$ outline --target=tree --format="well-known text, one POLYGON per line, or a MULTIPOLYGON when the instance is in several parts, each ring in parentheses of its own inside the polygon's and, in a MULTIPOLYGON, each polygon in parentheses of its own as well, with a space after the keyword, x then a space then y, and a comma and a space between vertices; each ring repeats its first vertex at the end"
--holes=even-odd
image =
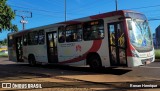
POLYGON ((9 30, 14 31, 18 31, 17 25, 12 24, 12 22, 11 22, 13 18, 14 20, 15 16, 14 10, 13 12, 11 8, 9 8, 11 7, 6 4, 7 0, 1 0, 0 3, 0 32, 2 32, 2 30, 6 30, 11 31, 9 30))
POLYGON ((0 41, 0 45, 3 46, 7 46, 7 39, 5 38, 4 40, 0 41))

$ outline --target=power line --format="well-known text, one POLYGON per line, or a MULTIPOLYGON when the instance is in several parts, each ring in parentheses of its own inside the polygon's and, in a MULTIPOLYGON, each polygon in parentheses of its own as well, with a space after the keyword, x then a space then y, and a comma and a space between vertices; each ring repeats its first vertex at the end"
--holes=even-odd
POLYGON ((14 12, 16 15, 17 16, 21 17, 23 19, 19 22, 21 22, 23 27, 22 29, 24 30, 25 28, 25 24, 28 23, 25 19, 26 18, 32 18, 32 12, 28 11, 23 11, 15 10, 14 12), (26 15, 22 14, 24 15, 20 14, 17 14, 17 12, 23 13, 27 13, 31 15, 29 16, 26 15))
POLYGON ((25 9, 38 11, 47 12, 58 13, 62 13, 57 11, 58 12, 54 12, 42 9, 38 9, 25 7, 13 5, 11 5, 9 6, 21 8, 25 9))
MULTIPOLYGON (((13 4, 13 2, 17 4, 18 5, 23 5, 28 6, 29 4, 29 7, 39 8, 39 9, 42 8, 40 5, 33 4, 33 3, 29 1, 28 2, 26 1, 21 1, 23 0, 17 2, 13 1, 8 1, 8 2, 13 4), (35 7, 35 6, 36 6, 37 7, 35 7)), ((55 0, 53 1, 47 0, 41 2, 44 2, 45 4, 48 3, 47 5, 51 5, 54 6, 52 5, 60 7, 64 7, 63 2, 58 2, 61 0, 55 0)))
MULTIPOLYGON (((45 17, 45 15, 48 16, 53 17, 51 16, 56 17, 55 14, 58 16, 60 16, 56 14, 63 14, 63 12, 59 11, 51 11, 43 9, 30 8, 26 7, 19 6, 15 5, 11 5, 9 6, 20 8, 31 10, 37 11, 40 12, 44 12, 48 14, 43 14, 45 17), (52 16, 52 14, 53 14, 53 15, 52 16)), ((153 6, 149 6, 134 8, 129 8, 132 9, 138 9, 149 8, 156 7, 160 7, 160 5, 151 5, 153 6)), ((82 5, 84 6, 88 6, 87 7, 83 7, 78 9, 78 10, 76 8, 76 13, 78 11, 78 12, 84 9, 87 10, 84 8, 91 7, 89 6, 92 5, 92 7, 95 5, 90 4, 90 5, 86 4, 82 5)), ((79 14, 75 13, 71 12, 73 13, 69 12, 71 13, 67 12, 67 14, 81 15, 82 15, 84 14, 79 14)), ((43 13, 38 13, 41 14, 43 13)), ((87 9, 88 10, 90 8, 87 9)), ((158 11, 157 9, 156 11, 158 11)), ((74 8, 74 10, 75 10, 75 9, 74 8)))
MULTIPOLYGON (((42 9, 31 8, 19 6, 14 5, 10 5, 10 6, 19 8, 23 9, 21 8, 29 10, 32 11, 30 10, 35 11, 44 12, 49 13, 56 14, 54 13, 59 14, 63 14, 63 11, 53 11, 55 12, 51 11, 42 9)), ((83 14, 78 14, 67 12, 67 14, 68 14, 81 15, 83 14)))
POLYGON ((132 9, 138 9, 149 8, 156 7, 160 7, 160 5, 155 5, 151 6, 148 6, 135 8, 129 8, 132 9))
MULTIPOLYGON (((75 12, 80 12, 85 10, 90 11, 95 9, 92 8, 96 6, 95 5, 98 3, 94 3, 97 1, 95 0, 94 1, 92 0, 92 2, 89 2, 82 5, 81 8, 76 8, 78 9, 73 8, 69 8, 70 11, 75 12)), ((113 2, 113 0, 111 1, 112 0, 110 0, 111 2, 107 1, 107 4, 111 3, 112 2, 113 2)), ((104 4, 104 1, 102 2, 103 1, 99 2, 104 4)), ((98 5, 101 6, 103 5, 98 5)))
MULTIPOLYGON (((51 13, 55 13, 53 14, 57 13, 55 14, 61 14, 63 12, 57 11, 53 11, 55 12, 43 9, 38 9, 25 7, 13 5, 10 6, 15 7, 16 7, 25 9, 37 11, 51 13)), ((86 4, 82 5, 83 6, 87 6, 87 7, 83 7, 78 9, 76 9, 76 13, 71 12, 73 13, 66 12, 68 13, 66 14, 72 14, 77 15, 77 14, 77 10, 78 12, 85 9, 86 8, 90 6, 90 5, 95 6, 91 4, 89 5, 88 5, 89 3, 86 4)), ((136 8, 129 8, 132 9, 139 9, 146 8, 155 7, 159 7, 160 5, 155 5, 151 6, 148 6, 136 8)), ((78 15, 82 15, 83 14, 78 14, 78 15)), ((88 10, 90 8, 86 9, 88 10)), ((62 6, 63 6, 63 5, 62 4, 62 6)), ((75 9, 74 8, 74 10, 75 10, 75 9)))
POLYGON ((55 5, 60 6, 63 8, 64 8, 64 7, 63 3, 65 2, 58 0, 44 0, 46 1, 50 4, 54 5, 55 7, 55 5))
POLYGON ((148 19, 148 21, 153 21, 160 20, 160 18, 158 19, 159 18, 155 19, 148 19))

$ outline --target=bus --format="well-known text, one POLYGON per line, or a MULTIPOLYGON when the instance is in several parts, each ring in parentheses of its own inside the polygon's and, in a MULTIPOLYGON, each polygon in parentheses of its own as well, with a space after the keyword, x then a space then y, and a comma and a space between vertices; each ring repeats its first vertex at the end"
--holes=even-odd
POLYGON ((155 58, 154 49, 151 31, 146 16, 138 12, 129 10, 121 10, 99 14, 82 18, 71 20, 64 22, 42 26, 8 34, 8 48, 9 60, 17 62, 26 62, 33 66, 39 63, 59 64, 63 65, 76 66, 85 66, 89 65, 91 68, 108 67, 117 67, 121 66, 126 67, 134 67, 148 64, 154 62, 155 58))

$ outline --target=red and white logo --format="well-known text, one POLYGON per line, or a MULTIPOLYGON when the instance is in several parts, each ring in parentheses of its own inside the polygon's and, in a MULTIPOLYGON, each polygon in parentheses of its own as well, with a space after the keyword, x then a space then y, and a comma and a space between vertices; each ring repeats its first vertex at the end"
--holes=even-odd
POLYGON ((81 53, 81 49, 82 49, 80 45, 76 45, 76 51, 80 51, 81 53))

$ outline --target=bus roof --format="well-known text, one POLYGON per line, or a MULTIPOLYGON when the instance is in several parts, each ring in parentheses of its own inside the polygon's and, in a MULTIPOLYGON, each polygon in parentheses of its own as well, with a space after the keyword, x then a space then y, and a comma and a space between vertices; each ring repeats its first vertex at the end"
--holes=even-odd
POLYGON ((27 29, 22 31, 11 33, 8 34, 10 35, 19 34, 23 33, 23 34, 28 32, 32 30, 32 31, 40 29, 49 28, 57 26, 59 26, 71 24, 75 24, 84 22, 92 20, 101 19, 106 17, 117 16, 115 15, 120 15, 125 16, 123 15, 127 12, 131 12, 138 13, 140 14, 141 13, 130 10, 120 10, 116 11, 108 12, 105 13, 94 15, 81 18, 67 21, 66 22, 62 22, 51 24, 38 27, 34 28, 27 29))

